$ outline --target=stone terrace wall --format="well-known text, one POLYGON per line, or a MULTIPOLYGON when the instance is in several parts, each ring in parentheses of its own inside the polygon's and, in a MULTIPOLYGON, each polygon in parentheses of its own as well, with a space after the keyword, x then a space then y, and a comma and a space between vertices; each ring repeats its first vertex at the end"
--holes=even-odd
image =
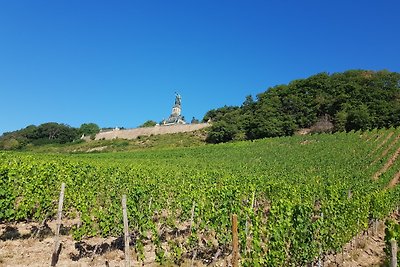
POLYGON ((103 139, 108 140, 117 138, 122 139, 134 139, 140 136, 145 136, 165 134, 175 133, 188 132, 194 131, 210 126, 210 124, 206 123, 201 123, 199 124, 189 124, 181 125, 161 126, 138 128, 123 130, 114 130, 105 132, 101 132, 96 135, 95 140, 103 139))

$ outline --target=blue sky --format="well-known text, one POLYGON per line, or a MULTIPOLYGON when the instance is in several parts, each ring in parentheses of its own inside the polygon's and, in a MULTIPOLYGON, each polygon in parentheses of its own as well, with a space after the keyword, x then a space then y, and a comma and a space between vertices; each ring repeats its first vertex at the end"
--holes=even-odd
POLYGON ((302 1, 264 1, 208 0, 200 1, 148 0, 144 1, 28 0, 0 0, 0 133, 19 129, 31 124, 38 125, 45 122, 58 122, 78 127, 83 123, 94 122, 103 127, 123 126, 129 128, 135 127, 148 120, 160 121, 169 116, 174 100, 174 92, 182 94, 183 114, 189 122, 193 116, 201 119, 208 110, 226 105, 241 105, 247 95, 255 95, 274 85, 283 84, 321 72, 339 72, 351 69, 387 70, 400 72, 400 24, 399 20, 400 2, 396 0, 386 1, 337 1, 306 0, 302 1))

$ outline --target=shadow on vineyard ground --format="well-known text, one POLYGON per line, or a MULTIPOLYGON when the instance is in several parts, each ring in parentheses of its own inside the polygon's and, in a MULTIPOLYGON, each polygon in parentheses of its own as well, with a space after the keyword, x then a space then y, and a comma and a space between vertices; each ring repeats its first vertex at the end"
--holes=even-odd
MULTIPOLYGON (((30 229, 29 233, 25 232, 21 234, 18 228, 14 226, 6 225, 1 235, 0 234, 0 239, 1 241, 12 240, 20 239, 37 238, 41 241, 42 240, 46 237, 54 235, 47 223, 45 223, 40 226, 32 225, 30 229)), ((64 232, 65 234, 65 229, 64 232)))
MULTIPOLYGON (((54 231, 56 227, 56 222, 52 221, 47 223, 26 223, 0 224, 0 267, 7 266, 49 266, 54 245, 54 231)), ((71 228, 77 222, 67 222, 68 226, 62 227, 60 236, 62 247, 57 266, 124 266, 124 246, 122 237, 115 238, 90 238, 75 242, 69 232, 71 228)), ((225 262, 228 252, 226 251, 198 250, 195 257, 198 259, 193 266, 205 266, 212 261, 212 257, 218 253, 222 259, 216 266, 226 266, 225 262)), ((155 260, 154 246, 150 242, 144 247, 145 254, 145 258, 144 262, 135 261, 137 257, 136 253, 132 250, 133 266, 145 266, 152 267, 160 266, 155 260)), ((185 255, 186 260, 182 262, 181 266, 190 266, 190 259, 193 255, 185 255)), ((172 232, 167 235, 175 235, 178 233, 172 232)), ((130 240, 135 240, 134 233, 130 240)), ((172 264, 162 266, 177 266, 172 264)))

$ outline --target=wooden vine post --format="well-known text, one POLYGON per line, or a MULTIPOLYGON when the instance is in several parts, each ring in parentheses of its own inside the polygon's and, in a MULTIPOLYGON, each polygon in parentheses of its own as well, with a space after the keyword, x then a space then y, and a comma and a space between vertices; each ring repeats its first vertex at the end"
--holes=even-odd
POLYGON ((62 215, 63 202, 65 187, 65 183, 62 183, 61 188, 59 199, 58 209, 57 218, 56 230, 54 240, 54 249, 52 255, 51 266, 56 266, 58 259, 60 251, 61 246, 60 242, 59 233, 60 232, 62 215))
POLYGON ((239 255, 239 248, 238 233, 238 229, 237 216, 238 215, 234 214, 232 216, 232 245, 233 249, 232 256, 232 267, 238 267, 239 255))
POLYGON ((130 254, 129 245, 130 241, 128 224, 127 211, 126 199, 126 195, 123 195, 122 198, 122 210, 123 214, 124 232, 124 239, 125 257, 125 267, 130 267, 130 254))
POLYGON ((192 231, 194 220, 195 205, 195 201, 193 199, 193 202, 191 212, 190 227, 190 234, 192 231))
POLYGON ((397 245, 397 241, 394 239, 392 239, 390 240, 391 244, 391 263, 390 267, 395 267, 399 266, 397 264, 397 252, 398 248, 397 245))

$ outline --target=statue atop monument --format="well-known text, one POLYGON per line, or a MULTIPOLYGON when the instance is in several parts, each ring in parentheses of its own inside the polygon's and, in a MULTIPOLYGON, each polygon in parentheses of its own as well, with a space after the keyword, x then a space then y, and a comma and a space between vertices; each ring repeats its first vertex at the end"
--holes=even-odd
POLYGON ((177 105, 181 106, 181 96, 177 93, 175 93, 175 105, 177 105))
POLYGON ((173 106, 171 114, 167 120, 163 120, 162 125, 169 125, 182 124, 186 124, 186 122, 184 120, 183 116, 181 116, 181 103, 182 99, 180 95, 181 94, 175 93, 175 99, 174 106, 173 106))

